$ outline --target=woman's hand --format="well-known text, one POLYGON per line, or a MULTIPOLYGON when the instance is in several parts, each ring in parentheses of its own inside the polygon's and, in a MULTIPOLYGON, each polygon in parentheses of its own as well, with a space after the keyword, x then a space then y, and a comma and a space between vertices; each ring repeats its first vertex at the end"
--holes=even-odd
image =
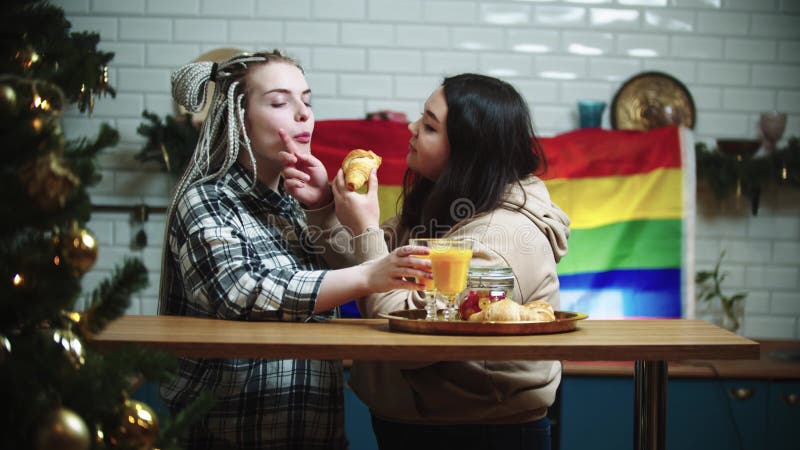
POLYGON ((343 170, 339 169, 332 183, 332 188, 335 204, 336 215, 342 225, 349 229, 353 236, 361 235, 369 228, 379 228, 380 209, 377 192, 378 184, 376 170, 372 170, 368 183, 368 190, 366 194, 349 191, 345 181, 343 170))
POLYGON ((422 290, 425 285, 411 280, 421 280, 425 278, 431 279, 431 264, 429 259, 416 258, 412 255, 428 255, 430 250, 426 247, 408 245, 397 248, 389 254, 384 257, 359 265, 366 270, 366 278, 367 286, 370 292, 384 292, 395 289, 422 290))
POLYGON ((327 172, 323 164, 310 153, 301 152, 284 130, 280 129, 278 133, 286 147, 286 151, 280 151, 279 156, 283 165, 282 174, 284 178, 284 188, 288 194, 292 196, 305 205, 308 209, 316 209, 329 204, 333 200, 331 189, 329 185, 327 172))
POLYGON ((336 270, 328 270, 322 280, 314 308, 315 312, 327 311, 335 306, 342 304, 354 298, 396 289, 415 290, 422 290, 425 286, 412 280, 431 277, 431 265, 430 260, 418 258, 411 255, 426 255, 430 253, 427 247, 413 246, 404 246, 396 249, 384 257, 358 265, 336 270))

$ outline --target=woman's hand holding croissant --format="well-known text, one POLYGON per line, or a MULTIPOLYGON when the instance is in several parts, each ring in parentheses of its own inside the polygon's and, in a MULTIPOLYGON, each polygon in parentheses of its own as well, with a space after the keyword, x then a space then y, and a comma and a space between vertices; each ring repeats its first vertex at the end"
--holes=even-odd
POLYGON ((362 194, 348 190, 343 170, 339 169, 332 183, 332 188, 335 204, 336 215, 341 224, 350 230, 354 236, 360 235, 369 228, 379 228, 380 210, 377 192, 378 188, 378 181, 375 169, 371 172, 368 182, 368 190, 366 194, 362 194))

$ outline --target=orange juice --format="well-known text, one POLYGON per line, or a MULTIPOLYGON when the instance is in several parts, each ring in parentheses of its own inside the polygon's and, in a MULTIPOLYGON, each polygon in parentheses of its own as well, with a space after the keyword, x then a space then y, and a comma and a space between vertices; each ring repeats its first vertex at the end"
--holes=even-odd
POLYGON ((433 275, 436 287, 440 292, 446 295, 456 295, 465 290, 470 261, 472 257, 472 249, 454 248, 430 248, 430 256, 433 275))
MULTIPOLYGON (((419 284, 424 284, 424 290, 427 295, 433 295, 435 290, 435 284, 433 279, 429 278, 417 278, 416 281, 419 284)), ((430 255, 411 255, 416 258, 430 260, 430 255)))

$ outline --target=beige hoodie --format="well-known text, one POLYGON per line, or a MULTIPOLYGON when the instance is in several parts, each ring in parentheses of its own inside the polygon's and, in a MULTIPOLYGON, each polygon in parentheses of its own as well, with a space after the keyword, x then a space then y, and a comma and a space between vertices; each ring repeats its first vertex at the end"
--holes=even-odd
MULTIPOLYGON (((413 363, 356 361, 352 367, 349 383, 356 394, 377 416, 391 421, 426 424, 487 423, 521 423, 542 418, 554 400, 561 373, 561 366, 559 361, 482 361, 413 363)), ((513 299, 521 303, 546 299, 556 310, 559 306, 559 284, 555 265, 567 252, 567 240, 569 236, 569 220, 565 213, 552 203, 544 183, 537 177, 531 176, 510 188, 501 206, 493 211, 459 223, 447 236, 475 240, 471 266, 507 266, 513 268, 516 284, 513 299)), ((363 317, 376 317, 380 313, 423 307, 417 292, 399 290, 370 296, 357 301, 363 317)), ((381 230, 369 231, 353 238, 356 262, 365 262, 388 254, 385 231, 398 223, 395 217, 386 222, 381 230)), ((400 230, 397 242, 401 245, 407 243, 408 235, 400 230)))

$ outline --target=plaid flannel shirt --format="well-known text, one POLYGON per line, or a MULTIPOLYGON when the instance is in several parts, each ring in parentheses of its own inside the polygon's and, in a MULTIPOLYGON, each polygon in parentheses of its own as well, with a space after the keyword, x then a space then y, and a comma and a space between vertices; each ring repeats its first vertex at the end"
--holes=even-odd
MULTIPOLYGON (((190 187, 177 205, 175 218, 170 222, 167 243, 169 250, 165 272, 167 293, 160 306, 161 314, 240 320, 273 320, 294 321, 325 320, 335 313, 312 314, 322 277, 320 258, 303 245, 307 229, 305 213, 296 200, 285 194, 275 192, 259 184, 249 192, 252 178, 237 162, 222 178, 190 187)), ((180 358, 178 376, 161 386, 161 394, 174 413, 184 408, 203 391, 210 391, 217 400, 213 410, 192 426, 184 444, 187 448, 290 449, 345 449, 341 361, 240 359, 198 359, 180 358)))

